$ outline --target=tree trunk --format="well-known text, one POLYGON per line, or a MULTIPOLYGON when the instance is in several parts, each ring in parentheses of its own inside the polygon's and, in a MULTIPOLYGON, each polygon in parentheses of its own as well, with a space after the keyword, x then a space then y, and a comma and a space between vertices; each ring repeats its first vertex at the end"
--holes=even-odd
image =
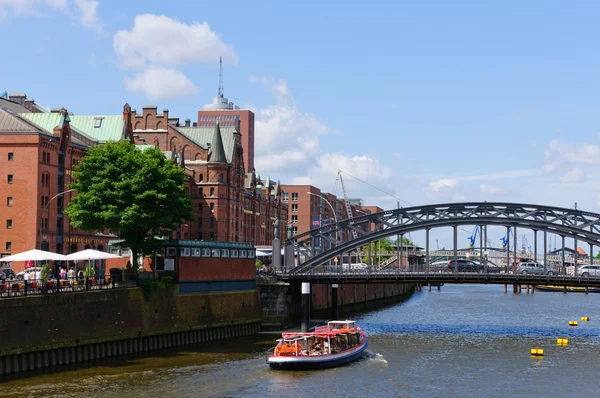
POLYGON ((139 267, 138 263, 139 249, 133 249, 132 247, 132 260, 133 258, 132 265, 132 269, 133 269, 135 274, 137 274, 138 267, 139 267))

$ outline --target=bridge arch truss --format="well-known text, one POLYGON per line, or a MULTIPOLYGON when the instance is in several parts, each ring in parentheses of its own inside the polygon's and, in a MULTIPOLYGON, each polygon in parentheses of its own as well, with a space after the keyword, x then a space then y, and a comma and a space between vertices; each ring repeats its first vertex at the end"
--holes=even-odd
POLYGON ((588 242, 591 248, 600 243, 600 214, 574 209, 528 204, 497 202, 466 202, 418 206, 391 210, 365 215, 315 229, 294 236, 285 241, 285 256, 284 263, 288 273, 299 274, 310 272, 314 268, 378 240, 389 236, 400 235, 419 230, 428 230, 441 227, 469 225, 516 227, 556 234, 565 238, 571 238, 578 242, 588 242), (357 232, 359 238, 349 240, 353 229, 357 232), (317 250, 317 246, 330 248, 323 251, 317 250), (297 253, 298 264, 294 264, 294 253, 297 253))

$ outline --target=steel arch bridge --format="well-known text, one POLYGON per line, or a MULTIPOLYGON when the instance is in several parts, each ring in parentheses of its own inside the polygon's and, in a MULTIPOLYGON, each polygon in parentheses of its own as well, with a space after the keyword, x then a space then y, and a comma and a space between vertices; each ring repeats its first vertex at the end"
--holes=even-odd
POLYGON ((451 203, 400 208, 362 216, 318 228, 294 236, 285 240, 284 261, 285 270, 288 275, 297 275, 308 274, 317 267, 380 239, 395 235, 401 235, 418 230, 427 230, 427 251, 429 250, 428 231, 433 228, 453 226, 454 230, 454 239, 456 248, 456 228, 461 225, 469 225, 517 227, 533 230, 537 241, 537 231, 544 231, 544 240, 549 232, 559 236, 589 243, 591 250, 590 256, 593 257, 593 246, 600 244, 600 214, 574 209, 528 204, 497 202, 467 202, 465 203, 451 203), (330 249, 320 252, 316 249, 317 241, 330 249), (358 238, 349 240, 352 230, 357 232, 358 238), (297 254, 298 264, 293 258, 297 254))

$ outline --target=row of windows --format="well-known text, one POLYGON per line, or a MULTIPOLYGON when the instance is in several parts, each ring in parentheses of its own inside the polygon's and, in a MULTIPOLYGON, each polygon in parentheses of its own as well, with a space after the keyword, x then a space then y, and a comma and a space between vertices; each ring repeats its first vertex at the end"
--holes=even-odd
MULTIPOLYGON (((235 249, 204 248, 191 248, 181 247, 179 255, 183 257, 225 258, 255 258, 255 250, 235 249)), ((175 247, 168 247, 166 250, 166 256, 171 257, 176 256, 177 251, 175 247)))
POLYGON ((218 119, 219 120, 235 120, 235 119, 237 115, 222 115, 218 116, 212 115, 203 115, 199 117, 200 122, 201 121, 213 121, 218 119))

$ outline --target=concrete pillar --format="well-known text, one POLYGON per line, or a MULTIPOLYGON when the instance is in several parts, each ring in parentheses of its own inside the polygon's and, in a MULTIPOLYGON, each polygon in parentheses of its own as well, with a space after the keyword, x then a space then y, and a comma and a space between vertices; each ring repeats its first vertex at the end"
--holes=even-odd
POLYGON ((310 316, 310 283, 302 282, 301 288, 302 298, 302 305, 301 332, 307 332, 309 328, 310 316))
POLYGON ((332 284, 331 287, 331 300, 332 312, 331 319, 334 320, 338 320, 338 301, 337 303, 338 297, 338 284, 332 284))

